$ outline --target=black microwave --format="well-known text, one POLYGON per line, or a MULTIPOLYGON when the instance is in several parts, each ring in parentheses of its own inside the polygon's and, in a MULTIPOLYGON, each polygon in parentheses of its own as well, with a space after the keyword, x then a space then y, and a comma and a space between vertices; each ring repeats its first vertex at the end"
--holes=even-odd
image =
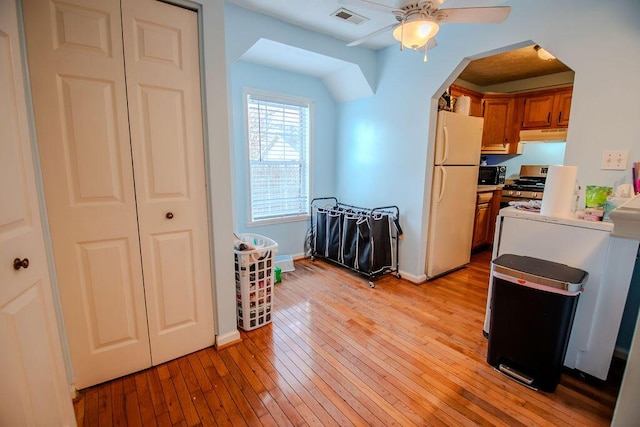
POLYGON ((506 166, 479 166, 478 185, 501 185, 505 183, 506 171, 506 166))

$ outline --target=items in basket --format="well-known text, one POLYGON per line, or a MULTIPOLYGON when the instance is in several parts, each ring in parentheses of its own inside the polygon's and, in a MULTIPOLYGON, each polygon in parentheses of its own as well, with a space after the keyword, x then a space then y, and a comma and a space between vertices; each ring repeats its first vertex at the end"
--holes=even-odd
POLYGON ((236 235, 234 246, 236 292, 237 298, 237 322, 239 327, 247 331, 263 326, 271 321, 272 290, 274 273, 274 257, 277 250, 277 244, 272 240, 262 236, 251 234, 236 235))

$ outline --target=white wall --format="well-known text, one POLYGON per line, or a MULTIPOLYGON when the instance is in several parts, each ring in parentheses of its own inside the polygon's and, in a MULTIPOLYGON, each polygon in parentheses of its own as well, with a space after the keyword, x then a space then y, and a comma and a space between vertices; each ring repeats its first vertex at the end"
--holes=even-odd
POLYGON ((432 174, 435 108, 432 102, 457 75, 466 64, 464 60, 496 53, 507 45, 516 47, 533 40, 552 52, 575 72, 571 122, 564 163, 578 166, 578 180, 585 184, 613 185, 630 175, 630 171, 599 171, 602 149, 629 149, 631 159, 640 159, 640 127, 637 123, 640 116, 640 103, 632 102, 622 105, 622 101, 640 92, 640 80, 634 77, 640 66, 640 2, 633 0, 602 2, 597 0, 569 1, 538 0, 502 3, 513 6, 510 17, 501 25, 443 25, 437 37, 439 45, 430 52, 428 63, 423 64, 419 54, 392 46, 379 53, 379 74, 377 91, 375 97, 342 105, 339 114, 338 193, 354 203, 377 204, 392 203, 400 206, 405 234, 400 251, 400 268, 416 277, 424 273, 429 207, 430 183, 432 174))
POLYGON ((555 143, 525 143, 521 155, 487 155, 487 165, 495 165, 506 166, 506 179, 514 179, 519 177, 520 165, 562 165, 564 160, 566 145, 563 141, 555 143))
POLYGON ((225 58, 223 0, 198 0, 202 5, 201 15, 202 23, 202 39, 205 94, 205 140, 207 144, 210 212, 211 253, 213 269, 215 320, 217 343, 222 344, 239 338, 236 321, 234 265, 232 247, 233 243, 233 222, 231 206, 231 182, 227 96, 227 79, 225 58))

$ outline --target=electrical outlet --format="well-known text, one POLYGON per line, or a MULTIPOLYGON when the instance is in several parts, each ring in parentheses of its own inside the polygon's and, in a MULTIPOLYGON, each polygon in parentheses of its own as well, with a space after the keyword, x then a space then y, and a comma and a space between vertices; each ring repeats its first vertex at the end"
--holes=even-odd
POLYGON ((628 150, 604 150, 603 153, 601 167, 602 170, 627 170, 628 154, 629 154, 628 150))

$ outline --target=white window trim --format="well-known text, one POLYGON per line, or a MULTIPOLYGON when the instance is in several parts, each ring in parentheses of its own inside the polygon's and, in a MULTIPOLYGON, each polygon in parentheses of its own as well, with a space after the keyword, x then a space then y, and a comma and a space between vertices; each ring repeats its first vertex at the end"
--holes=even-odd
POLYGON ((246 186, 245 190, 247 227, 254 227, 273 224, 288 223, 304 221, 308 221, 311 213, 256 220, 252 220, 251 186, 249 144, 248 109, 247 96, 252 95, 263 98, 273 102, 303 106, 308 106, 309 110, 309 143, 307 156, 308 158, 308 172, 309 178, 308 187, 308 192, 309 204, 313 198, 313 173, 314 169, 313 164, 313 152, 314 118, 315 104, 313 99, 278 93, 258 89, 248 88, 243 88, 243 105, 244 109, 243 120, 245 135, 243 150, 245 161, 246 186))

